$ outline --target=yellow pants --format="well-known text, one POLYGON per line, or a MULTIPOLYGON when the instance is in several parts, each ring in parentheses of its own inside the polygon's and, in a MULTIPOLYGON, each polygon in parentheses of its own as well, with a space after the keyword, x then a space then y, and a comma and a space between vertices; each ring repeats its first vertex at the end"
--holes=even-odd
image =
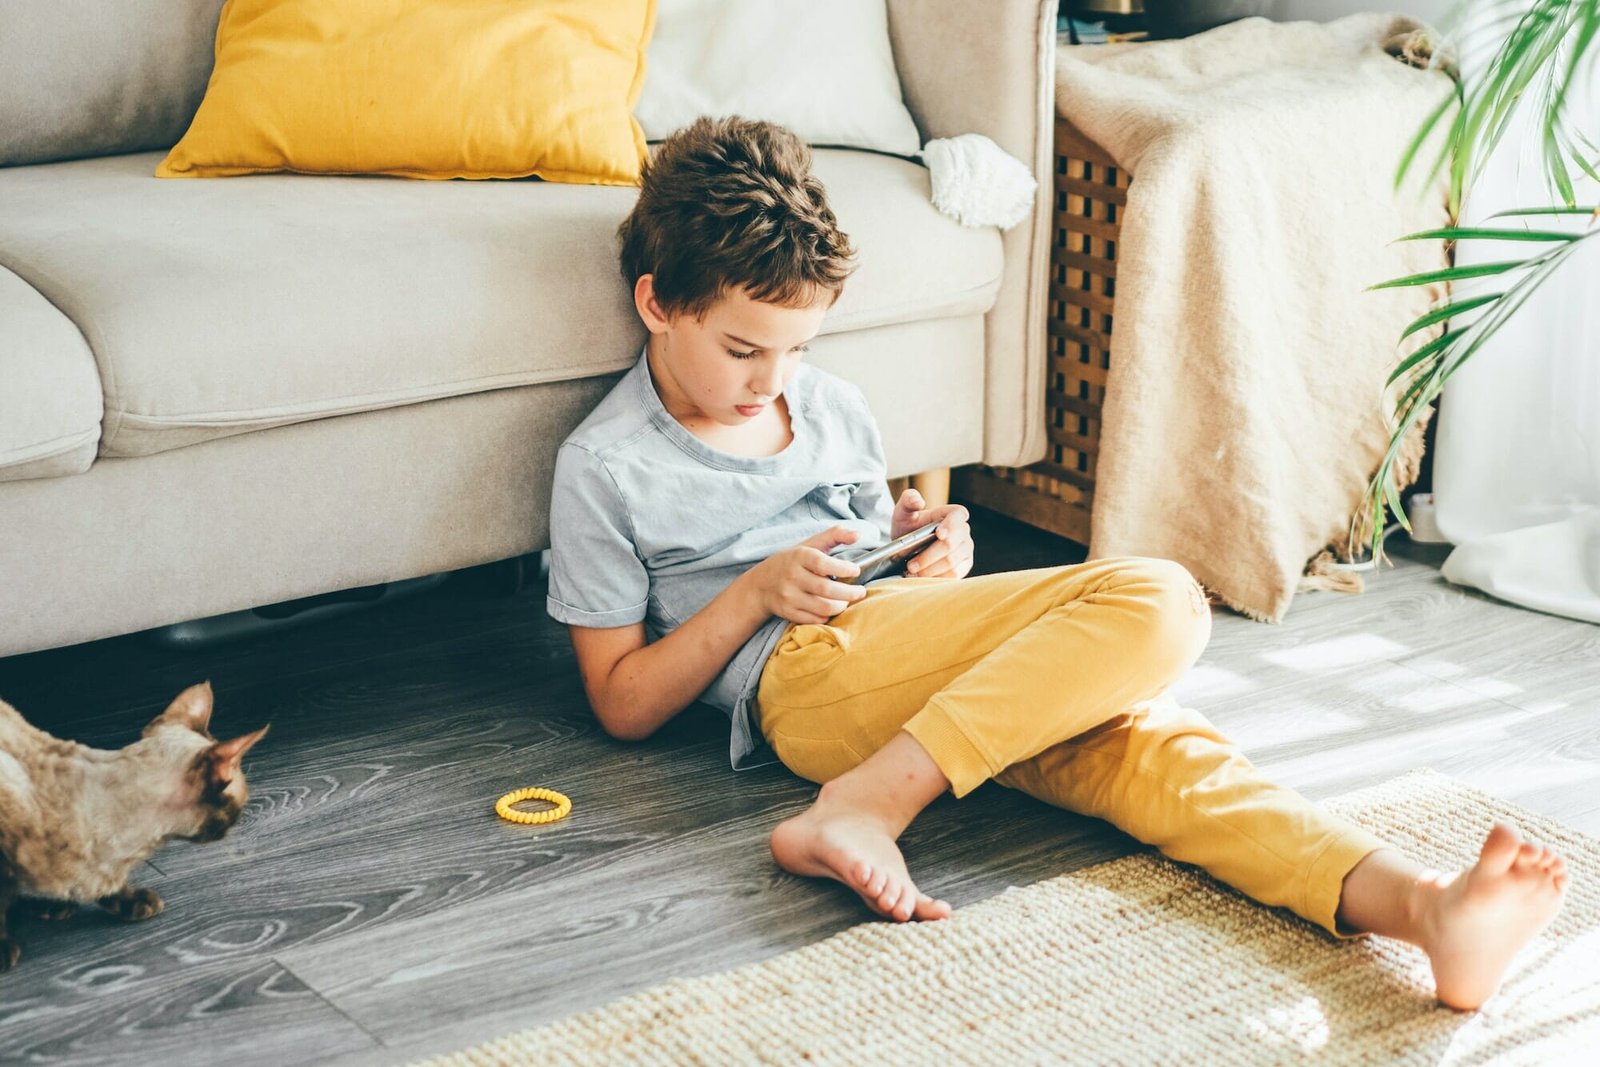
POLYGON ((1065 809, 1102 818, 1175 860, 1197 865, 1256 900, 1289 909, 1341 937, 1336 915, 1344 878, 1360 860, 1385 842, 1270 781, 1198 713, 1180 706, 1166 691, 1197 660, 1210 635, 1210 612, 1199 586, 1181 565, 1160 559, 1119 558, 963 579, 901 579, 872 586, 867 597, 823 624, 792 624, 764 668, 758 692, 760 729, 782 762, 800 776, 821 783, 854 767, 904 729, 930 753, 959 798, 989 778, 1065 809))

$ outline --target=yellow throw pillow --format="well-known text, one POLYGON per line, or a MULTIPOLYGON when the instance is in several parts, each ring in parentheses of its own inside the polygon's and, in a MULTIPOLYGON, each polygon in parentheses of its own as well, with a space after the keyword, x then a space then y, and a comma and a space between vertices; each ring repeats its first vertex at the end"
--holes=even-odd
POLYGON ((656 0, 226 0, 218 26, 215 66, 203 101, 188 131, 155 171, 158 177, 216 177, 285 170, 310 173, 373 173, 424 178, 513 178, 534 175, 553 181, 618 185, 637 184, 647 145, 631 112, 642 84, 656 0))

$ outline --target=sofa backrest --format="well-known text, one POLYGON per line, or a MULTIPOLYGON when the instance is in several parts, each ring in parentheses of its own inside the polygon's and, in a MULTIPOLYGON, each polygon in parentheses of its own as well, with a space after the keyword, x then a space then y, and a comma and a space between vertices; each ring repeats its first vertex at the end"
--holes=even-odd
POLYGON ((182 137, 201 101, 213 64, 213 49, 222 0, 3 0, 0 4, 0 166, 96 156, 171 147, 182 137))

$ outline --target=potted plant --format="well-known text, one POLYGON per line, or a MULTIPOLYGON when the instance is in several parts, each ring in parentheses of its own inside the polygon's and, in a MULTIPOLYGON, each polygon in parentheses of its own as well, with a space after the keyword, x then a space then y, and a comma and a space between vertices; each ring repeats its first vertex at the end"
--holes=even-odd
POLYGON ((1448 207, 1452 225, 1400 238, 1449 242, 1514 241, 1530 247, 1526 256, 1445 268, 1380 283, 1378 289, 1494 278, 1493 291, 1461 295, 1451 293, 1406 328, 1400 341, 1438 325, 1442 332, 1401 359, 1385 383, 1391 434, 1390 444, 1367 490, 1367 514, 1374 517, 1369 548, 1374 559, 1382 559, 1385 510, 1410 531, 1393 470, 1404 440, 1438 397, 1444 385, 1584 243, 1600 234, 1600 204, 1578 204, 1574 182, 1581 174, 1600 182, 1600 130, 1580 127, 1597 116, 1575 114, 1582 87, 1600 53, 1600 0, 1487 0, 1481 6, 1463 5, 1454 16, 1461 29, 1452 42, 1463 59, 1494 49, 1482 65, 1463 62, 1455 90, 1421 126, 1397 167, 1396 186, 1424 168, 1428 187, 1443 173, 1448 179, 1448 207), (1541 163, 1549 194, 1547 202, 1499 212, 1486 221, 1505 220, 1503 225, 1460 226, 1460 212, 1488 159, 1519 113, 1531 108, 1531 121, 1541 138, 1541 163), (1578 226, 1559 226, 1563 216, 1577 216, 1578 226))

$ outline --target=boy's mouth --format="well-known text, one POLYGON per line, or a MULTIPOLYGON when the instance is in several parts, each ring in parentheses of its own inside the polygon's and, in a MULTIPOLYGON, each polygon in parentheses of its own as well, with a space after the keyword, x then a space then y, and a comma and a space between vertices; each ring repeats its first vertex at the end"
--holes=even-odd
POLYGON ((748 417, 752 417, 758 414, 764 409, 765 405, 737 405, 736 410, 743 416, 748 417))

